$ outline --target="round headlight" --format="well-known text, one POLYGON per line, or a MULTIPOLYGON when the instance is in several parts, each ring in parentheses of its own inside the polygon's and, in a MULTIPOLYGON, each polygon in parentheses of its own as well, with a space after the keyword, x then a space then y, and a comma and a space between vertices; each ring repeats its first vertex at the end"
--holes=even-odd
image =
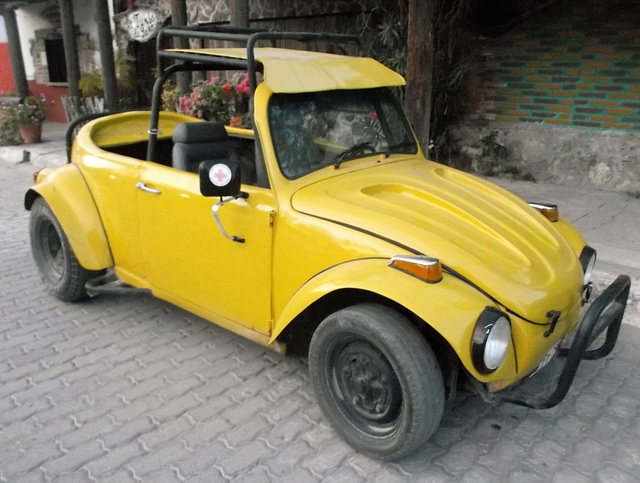
POLYGON ((494 308, 489 307, 483 311, 476 324, 474 331, 472 345, 472 358, 475 366, 478 371, 484 374, 488 374, 494 371, 503 364, 506 358, 511 340, 511 328, 509 318, 502 312, 494 308))
POLYGON ((500 317, 495 323, 487 338, 484 351, 484 364, 488 369, 493 370, 497 369, 504 361, 506 357, 510 340, 511 333, 509 321, 504 317, 500 317))
POLYGON ((585 246, 582 251, 579 259, 583 270, 584 276, 583 281, 583 285, 587 285, 589 282, 596 262, 597 254, 596 250, 589 246, 585 246))

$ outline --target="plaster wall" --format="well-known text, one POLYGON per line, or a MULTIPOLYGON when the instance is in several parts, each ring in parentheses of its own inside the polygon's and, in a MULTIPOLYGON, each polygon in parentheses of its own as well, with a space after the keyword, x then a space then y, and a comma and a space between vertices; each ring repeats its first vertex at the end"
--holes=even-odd
POLYGON ((0 18, 0 43, 5 43, 7 42, 7 38, 6 29, 4 23, 4 19, 1 15, 0 18))
MULTIPOLYGON (((73 3, 75 24, 79 26, 81 34, 87 34, 90 45, 93 51, 92 62, 95 66, 95 69, 99 70, 100 62, 99 40, 98 33, 98 26, 96 20, 96 0, 84 0, 82 1, 77 1, 73 3)), ((113 19, 113 5, 111 1, 108 1, 109 14, 109 18, 113 19)), ((115 28, 113 20, 111 20, 110 24, 112 36, 115 36, 115 28)), ((115 52, 116 45, 114 41, 113 46, 115 52)))
POLYGON ((100 63, 100 56, 98 44, 98 31, 95 19, 95 0, 85 0, 81 2, 73 2, 74 20, 76 25, 78 25, 82 34, 87 34, 92 52, 91 62, 96 70, 100 63))
POLYGON ((490 153, 502 152, 501 159, 496 161, 505 172, 511 172, 540 183, 550 183, 573 186, 593 187, 640 193, 640 133, 631 131, 609 129, 595 132, 589 129, 573 127, 558 127, 541 124, 501 122, 482 123, 482 122, 460 124, 451 130, 461 146, 459 156, 463 158, 462 167, 485 173, 487 164, 492 162, 490 153), (487 139, 491 139, 492 146, 487 146, 487 139))
POLYGON ((16 20, 20 37, 21 48, 27 80, 34 80, 35 72, 34 60, 31 54, 31 42, 35 37, 35 31, 41 29, 51 27, 51 23, 40 15, 43 9, 43 4, 36 4, 32 5, 26 5, 16 10, 16 20))
POLYGON ((454 150, 462 153, 462 164, 482 171, 485 166, 532 176, 538 181, 635 191, 640 191, 640 87, 637 81, 640 71, 640 3, 623 0, 563 0, 544 10, 508 31, 495 36, 479 38, 476 46, 477 64, 471 71, 467 109, 458 126, 451 129, 454 150), (498 152, 501 159, 493 159, 498 152))

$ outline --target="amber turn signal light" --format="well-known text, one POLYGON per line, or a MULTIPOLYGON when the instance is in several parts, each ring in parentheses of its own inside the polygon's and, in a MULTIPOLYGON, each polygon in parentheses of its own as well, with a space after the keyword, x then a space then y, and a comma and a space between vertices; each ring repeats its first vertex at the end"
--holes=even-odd
POLYGON ((33 173, 33 175, 34 183, 37 184, 41 182, 52 170, 52 168, 43 168, 33 173))
POLYGON ((390 259, 389 266, 413 276, 428 283, 439 283, 442 279, 442 269, 440 261, 434 258, 419 256, 396 256, 390 259))
POLYGON ((558 206, 554 204, 540 203, 529 203, 532 207, 536 209, 551 222, 557 222, 559 219, 559 213, 558 206))

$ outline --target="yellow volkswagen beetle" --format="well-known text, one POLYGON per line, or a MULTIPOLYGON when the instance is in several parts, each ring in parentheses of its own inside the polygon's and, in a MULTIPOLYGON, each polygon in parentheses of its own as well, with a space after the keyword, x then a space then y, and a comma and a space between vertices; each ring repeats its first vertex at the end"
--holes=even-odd
POLYGON ((554 392, 533 400, 508 397, 508 401, 542 409, 560 403, 569 388, 580 359, 606 356, 615 345, 631 282, 623 274, 586 309, 596 254, 551 203, 528 203, 484 180, 426 160, 391 88, 405 84, 402 77, 370 58, 259 46, 263 42, 290 41, 354 42, 352 36, 166 28, 159 38, 178 37, 246 42, 246 48, 159 50, 159 71, 150 111, 106 115, 83 125, 71 146, 69 165, 41 171, 26 195, 33 255, 46 284, 57 297, 70 302, 88 295, 141 289, 274 350, 308 356, 310 374, 320 407, 337 432, 359 452, 392 460, 414 451, 436 431, 446 403, 464 382, 488 401, 504 399, 500 392, 533 374, 558 353, 567 359, 554 392), (180 71, 246 70, 249 80, 252 129, 234 128, 159 109, 163 82, 180 71), (599 349, 588 348, 606 330, 606 340, 599 349), (575 332, 571 347, 562 348, 567 336, 575 332))

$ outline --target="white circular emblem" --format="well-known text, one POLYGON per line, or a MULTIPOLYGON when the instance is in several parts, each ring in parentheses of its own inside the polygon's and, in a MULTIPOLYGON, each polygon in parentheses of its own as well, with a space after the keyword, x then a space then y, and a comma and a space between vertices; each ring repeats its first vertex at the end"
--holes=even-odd
POLYGON ((230 180, 231 182, 232 174, 230 168, 224 164, 215 164, 210 170, 209 177, 211 181, 215 186, 219 187, 223 187, 229 184, 230 180))

